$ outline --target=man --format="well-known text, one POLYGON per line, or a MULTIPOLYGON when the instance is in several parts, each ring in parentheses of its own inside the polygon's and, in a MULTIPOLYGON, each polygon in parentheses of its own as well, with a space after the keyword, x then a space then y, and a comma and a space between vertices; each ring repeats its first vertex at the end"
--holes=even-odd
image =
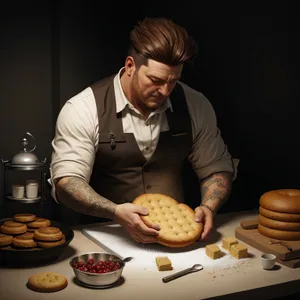
POLYGON ((126 229, 135 241, 143 243, 155 243, 160 226, 147 227, 139 217, 148 213, 146 209, 140 208, 131 203, 139 195, 145 193, 164 193, 183 203, 182 170, 188 158, 199 179, 202 199, 195 211, 195 221, 204 223, 204 230, 201 239, 205 240, 213 226, 213 215, 227 198, 230 192, 233 173, 232 160, 218 130, 214 111, 208 100, 201 94, 180 81, 184 63, 194 58, 197 53, 197 45, 184 29, 170 20, 161 18, 146 18, 130 32, 130 49, 123 68, 116 74, 97 82, 66 102, 57 119, 56 133, 52 142, 53 150, 50 171, 54 189, 53 196, 61 204, 83 214, 114 220, 126 229))

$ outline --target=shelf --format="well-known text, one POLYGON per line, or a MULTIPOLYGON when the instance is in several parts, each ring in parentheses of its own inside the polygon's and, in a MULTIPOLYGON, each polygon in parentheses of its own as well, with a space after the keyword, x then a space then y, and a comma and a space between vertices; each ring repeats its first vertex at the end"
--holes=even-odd
POLYGON ((31 165, 25 165, 17 164, 5 163, 5 167, 8 169, 15 170, 25 171, 34 170, 38 170, 44 167, 44 163, 35 164, 31 165))
POLYGON ((12 211, 17 211, 23 206, 27 206, 32 204, 32 209, 37 207, 43 204, 44 200, 45 178, 46 174, 44 171, 46 159, 34 163, 36 161, 30 161, 30 164, 14 164, 7 160, 2 159, 3 169, 3 188, 2 192, 3 204, 5 205, 6 209, 10 209, 12 211), (35 179, 39 181, 39 195, 35 198, 27 198, 25 193, 23 198, 14 198, 12 194, 12 184, 21 184, 24 180, 24 187, 26 179, 35 179), (26 171, 29 174, 26 177, 26 171))
POLYGON ((6 198, 12 201, 23 203, 36 203, 40 202, 42 198, 40 196, 35 198, 25 198, 27 197, 21 198, 15 198, 12 196, 6 196, 6 198))

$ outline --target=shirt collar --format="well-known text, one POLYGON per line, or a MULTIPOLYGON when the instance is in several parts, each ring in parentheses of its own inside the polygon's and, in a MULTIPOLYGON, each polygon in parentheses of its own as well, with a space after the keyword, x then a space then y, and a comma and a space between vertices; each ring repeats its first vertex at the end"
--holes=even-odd
MULTIPOLYGON (((128 106, 129 108, 133 106, 131 104, 130 102, 125 95, 123 91, 123 89, 121 85, 121 80, 120 80, 122 72, 124 69, 124 67, 122 67, 114 78, 114 85, 116 104, 116 112, 118 113, 122 111, 128 106)), ((169 98, 169 96, 166 101, 156 110, 152 113, 161 113, 165 111, 169 108, 172 112, 173 111, 171 102, 169 98)))

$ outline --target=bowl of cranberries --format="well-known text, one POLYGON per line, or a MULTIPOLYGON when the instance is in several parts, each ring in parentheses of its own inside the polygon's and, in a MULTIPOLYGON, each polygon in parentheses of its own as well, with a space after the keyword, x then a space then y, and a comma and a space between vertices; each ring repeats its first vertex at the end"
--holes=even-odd
POLYGON ((121 261, 121 257, 109 253, 101 252, 92 252, 73 257, 69 262, 69 264, 72 268, 77 279, 85 284, 98 286, 105 285, 110 285, 115 283, 121 277, 125 263, 121 261))

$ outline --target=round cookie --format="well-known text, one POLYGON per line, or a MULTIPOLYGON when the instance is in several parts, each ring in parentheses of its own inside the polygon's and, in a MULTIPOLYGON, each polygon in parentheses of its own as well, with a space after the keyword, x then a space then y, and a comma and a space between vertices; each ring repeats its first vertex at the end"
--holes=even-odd
POLYGON ((19 214, 15 214, 13 217, 16 222, 18 222, 25 223, 34 221, 36 219, 36 215, 35 214, 27 213, 21 213, 19 214))
POLYGON ((160 230, 157 239, 160 244, 170 247, 183 247, 191 244, 200 238, 203 228, 203 224, 195 222, 195 211, 187 205, 179 202, 172 198, 163 194, 142 194, 133 201, 134 204, 148 209, 148 216, 140 216, 146 225, 150 227, 154 224, 159 224, 161 229, 160 230))
POLYGON ((11 244, 13 240, 13 236, 11 235, 4 234, 0 233, 0 247, 7 246, 11 244))
POLYGON ((300 214, 283 213, 277 212, 263 208, 264 207, 259 207, 259 213, 264 216, 270 219, 281 221, 290 222, 300 222, 300 214))
POLYGON ((51 226, 51 224, 50 220, 49 220, 45 218, 43 218, 37 217, 34 221, 30 222, 27 224, 28 228, 30 231, 34 231, 36 229, 43 227, 47 227, 51 226))
POLYGON ((65 236, 63 233, 63 236, 61 240, 55 241, 37 241, 38 246, 40 246, 42 248, 52 248, 63 244, 67 241, 65 240, 65 236))
POLYGON ((27 230, 27 225, 19 222, 13 221, 5 221, 3 225, 1 225, 1 232, 10 235, 16 235, 25 233, 27 230))
POLYGON ((37 246, 37 242, 33 239, 34 235, 33 233, 27 232, 25 233, 17 236, 13 238, 13 245, 18 248, 33 248, 37 246))
POLYGON ((63 234, 59 228, 57 227, 42 227, 40 228, 35 230, 34 234, 34 238, 37 240, 42 241, 58 241, 62 239, 63 235, 63 234))
POLYGON ((68 283, 68 282, 67 278, 63 275, 58 273, 52 272, 43 272, 30 276, 27 283, 28 288, 35 291, 40 292, 54 292, 59 291, 67 287, 68 283))

